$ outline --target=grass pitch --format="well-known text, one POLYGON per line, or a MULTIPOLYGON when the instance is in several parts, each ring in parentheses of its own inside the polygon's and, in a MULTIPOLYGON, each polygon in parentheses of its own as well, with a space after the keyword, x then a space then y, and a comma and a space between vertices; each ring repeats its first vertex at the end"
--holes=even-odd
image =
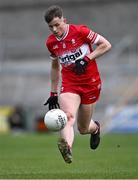
POLYGON ((84 136, 80 135, 75 136, 75 139, 73 151, 73 156, 74 160, 72 164, 66 164, 63 160, 57 148, 57 138, 58 138, 56 134, 23 134, 19 135, 0 135, 0 178, 3 179, 134 179, 138 179, 138 134, 108 134, 102 137, 100 145, 98 149, 94 151, 89 148, 89 135, 84 136))

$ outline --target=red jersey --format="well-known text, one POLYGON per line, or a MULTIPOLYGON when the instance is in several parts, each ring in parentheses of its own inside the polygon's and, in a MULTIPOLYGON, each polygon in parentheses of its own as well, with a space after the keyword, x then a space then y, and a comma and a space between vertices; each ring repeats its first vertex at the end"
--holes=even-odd
POLYGON ((82 58, 92 52, 92 45, 98 41, 99 35, 84 25, 79 25, 69 24, 66 32, 64 35, 61 39, 59 39, 53 35, 53 34, 49 36, 47 40, 46 45, 51 54, 51 59, 53 59, 57 56, 59 60, 62 67, 62 72, 61 70, 62 76, 62 84, 69 84, 67 83, 74 84, 84 84, 92 81, 95 82, 100 79, 98 70, 97 65, 95 59, 89 62, 87 67, 86 70, 86 74, 78 75, 73 72, 73 66, 76 60, 82 58))

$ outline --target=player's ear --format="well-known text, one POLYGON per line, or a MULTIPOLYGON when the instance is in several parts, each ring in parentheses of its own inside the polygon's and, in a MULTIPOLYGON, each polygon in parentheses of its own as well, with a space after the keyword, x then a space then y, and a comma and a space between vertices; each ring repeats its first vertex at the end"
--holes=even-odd
POLYGON ((64 23, 67 23, 67 19, 65 17, 64 19, 64 23))

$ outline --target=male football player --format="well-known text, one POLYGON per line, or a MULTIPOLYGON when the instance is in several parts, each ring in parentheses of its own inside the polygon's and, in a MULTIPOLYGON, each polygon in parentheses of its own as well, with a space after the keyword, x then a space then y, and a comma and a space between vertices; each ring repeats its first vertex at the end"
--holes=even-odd
POLYGON ((73 126, 76 119, 79 132, 84 135, 86 134, 90 134, 90 148, 94 150, 97 148, 100 142, 100 125, 98 121, 92 120, 92 116, 94 109, 95 104, 99 97, 101 89, 101 81, 100 76, 96 62, 96 58, 101 56, 111 49, 111 44, 105 38, 88 27, 84 25, 67 24, 65 17, 64 19, 62 8, 56 5, 49 7, 46 12, 44 17, 46 22, 47 23, 52 34, 47 38, 46 45, 50 53, 51 63, 52 63, 51 70, 51 91, 50 96, 45 104, 45 105, 49 105, 49 109, 56 108, 61 108, 67 115, 68 121, 64 129, 60 131, 60 137, 58 143, 58 147, 66 163, 72 163, 72 149, 74 138, 74 131, 73 126), (59 96, 58 95, 58 86, 60 74, 60 64, 61 66, 61 79, 62 81, 59 96), (96 47, 93 51, 93 45, 96 45, 96 47))

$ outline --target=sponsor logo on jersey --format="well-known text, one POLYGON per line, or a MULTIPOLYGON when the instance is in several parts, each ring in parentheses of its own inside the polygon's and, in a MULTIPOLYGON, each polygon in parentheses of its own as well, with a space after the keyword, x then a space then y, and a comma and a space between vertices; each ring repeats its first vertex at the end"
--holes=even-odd
POLYGON ((54 45, 53 48, 54 49, 58 49, 58 45, 54 45))
POLYGON ((76 42, 75 39, 72 39, 71 42, 73 44, 77 43, 76 42))
POLYGON ((64 53, 58 56, 58 57, 60 61, 61 64, 67 66, 71 64, 75 63, 75 61, 84 57, 85 55, 90 53, 89 45, 88 44, 84 44, 82 45, 76 49, 72 49, 72 47, 70 50, 62 52, 64 53))
POLYGON ((64 55, 66 56, 59 57, 61 65, 62 64, 72 64, 70 63, 75 62, 76 58, 77 59, 83 54, 80 48, 76 51, 76 52, 68 54, 64 55))
POLYGON ((89 97, 90 100, 95 99, 96 99, 96 96, 92 96, 94 97, 89 97))
POLYGON ((90 31, 87 37, 92 43, 94 43, 97 37, 97 33, 95 33, 91 31, 90 31))
POLYGON ((90 31, 87 37, 87 38, 91 40, 93 37, 94 33, 91 31, 90 31))

